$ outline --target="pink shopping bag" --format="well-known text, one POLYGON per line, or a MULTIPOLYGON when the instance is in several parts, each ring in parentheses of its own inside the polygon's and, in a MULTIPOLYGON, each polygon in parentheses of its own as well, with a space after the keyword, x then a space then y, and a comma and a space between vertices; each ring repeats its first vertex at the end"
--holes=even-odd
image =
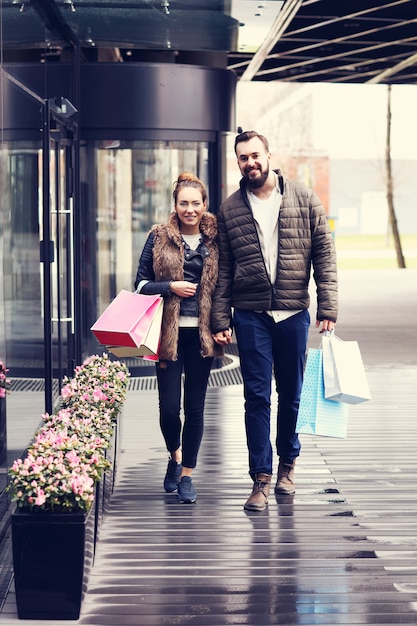
POLYGON ((157 359, 160 337, 163 308, 163 298, 158 295, 151 296, 133 293, 122 290, 106 309, 91 328, 91 330, 101 344, 106 346, 112 353, 119 357, 145 357, 157 359))

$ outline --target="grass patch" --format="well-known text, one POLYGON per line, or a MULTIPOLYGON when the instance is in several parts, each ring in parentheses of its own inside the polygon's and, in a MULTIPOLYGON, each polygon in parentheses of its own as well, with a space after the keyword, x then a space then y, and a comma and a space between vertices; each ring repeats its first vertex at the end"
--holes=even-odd
MULTIPOLYGON (((392 236, 380 235, 339 235, 336 231, 335 240, 337 248, 341 250, 395 250, 392 236)), ((417 234, 415 235, 403 235, 400 237, 403 250, 409 249, 414 250, 417 254, 417 234)))
MULTIPOLYGON (((337 266, 339 270, 354 269, 398 269, 396 259, 359 257, 357 258, 339 258, 338 256, 337 266)), ((417 269, 417 258, 413 257, 405 260, 406 269, 417 269)))
MULTIPOLYGON (((380 235, 339 235, 336 233, 335 238, 335 242, 338 258, 338 269, 394 269, 398 268, 395 249, 392 236, 380 235)), ((404 255, 406 268, 413 269, 417 269, 417 235, 402 235, 401 240, 402 253, 404 255)))

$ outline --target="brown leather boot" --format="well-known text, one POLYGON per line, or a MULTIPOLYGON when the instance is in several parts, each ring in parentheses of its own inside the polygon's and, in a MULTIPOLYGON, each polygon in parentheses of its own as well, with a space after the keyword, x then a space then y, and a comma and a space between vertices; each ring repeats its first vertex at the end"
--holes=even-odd
POLYGON ((261 511, 266 509, 268 502, 268 498, 270 490, 271 475, 263 473, 258 473, 255 477, 252 493, 244 505, 244 510, 261 511))
POLYGON ((282 494, 291 495, 295 493, 294 477, 295 461, 294 459, 291 463, 286 463, 280 460, 279 463, 277 481, 275 487, 275 493, 282 494))

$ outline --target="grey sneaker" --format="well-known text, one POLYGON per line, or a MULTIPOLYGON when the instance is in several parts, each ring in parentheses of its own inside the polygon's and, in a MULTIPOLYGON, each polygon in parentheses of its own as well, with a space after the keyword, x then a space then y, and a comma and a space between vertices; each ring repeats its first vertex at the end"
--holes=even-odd
POLYGON ((192 482, 191 477, 187 476, 183 476, 180 481, 177 488, 178 498, 179 503, 184 503, 189 504, 195 502, 197 498, 192 482))
POLYGON ((176 491, 180 478, 182 469, 182 465, 171 459, 168 462, 166 474, 164 480, 164 488, 166 492, 171 493, 176 491))

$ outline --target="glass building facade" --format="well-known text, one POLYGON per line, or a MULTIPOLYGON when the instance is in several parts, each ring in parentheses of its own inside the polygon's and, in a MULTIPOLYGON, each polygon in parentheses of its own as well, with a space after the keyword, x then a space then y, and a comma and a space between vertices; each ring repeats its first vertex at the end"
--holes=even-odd
MULTIPOLYGON (((80 152, 80 181, 83 192, 83 208, 81 212, 82 256, 80 281, 83 316, 83 353, 97 348, 88 329, 97 311, 102 311, 121 289, 131 290, 140 253, 149 230, 154 223, 167 220, 172 204, 172 182, 180 171, 195 171, 208 185, 209 181, 209 143, 204 141, 121 141, 109 140, 83 142, 80 152)), ((42 193, 43 162, 41 145, 35 141, 10 141, 3 144, 4 183, 2 187, 2 205, 10 207, 3 215, 3 232, 5 332, 5 352, 8 366, 14 377, 43 377, 44 361, 43 292, 43 273, 39 255, 43 228, 42 193)), ((68 338, 72 333, 65 332, 73 317, 74 273, 65 271, 71 269, 75 235, 73 208, 66 203, 66 150, 62 147, 51 159, 50 195, 51 235, 54 244, 52 268, 52 319, 62 319, 61 337, 62 361, 68 361, 68 338)), ((54 340, 58 340, 58 322, 52 322, 54 340)), ((55 352, 54 371, 59 366, 55 352)))

